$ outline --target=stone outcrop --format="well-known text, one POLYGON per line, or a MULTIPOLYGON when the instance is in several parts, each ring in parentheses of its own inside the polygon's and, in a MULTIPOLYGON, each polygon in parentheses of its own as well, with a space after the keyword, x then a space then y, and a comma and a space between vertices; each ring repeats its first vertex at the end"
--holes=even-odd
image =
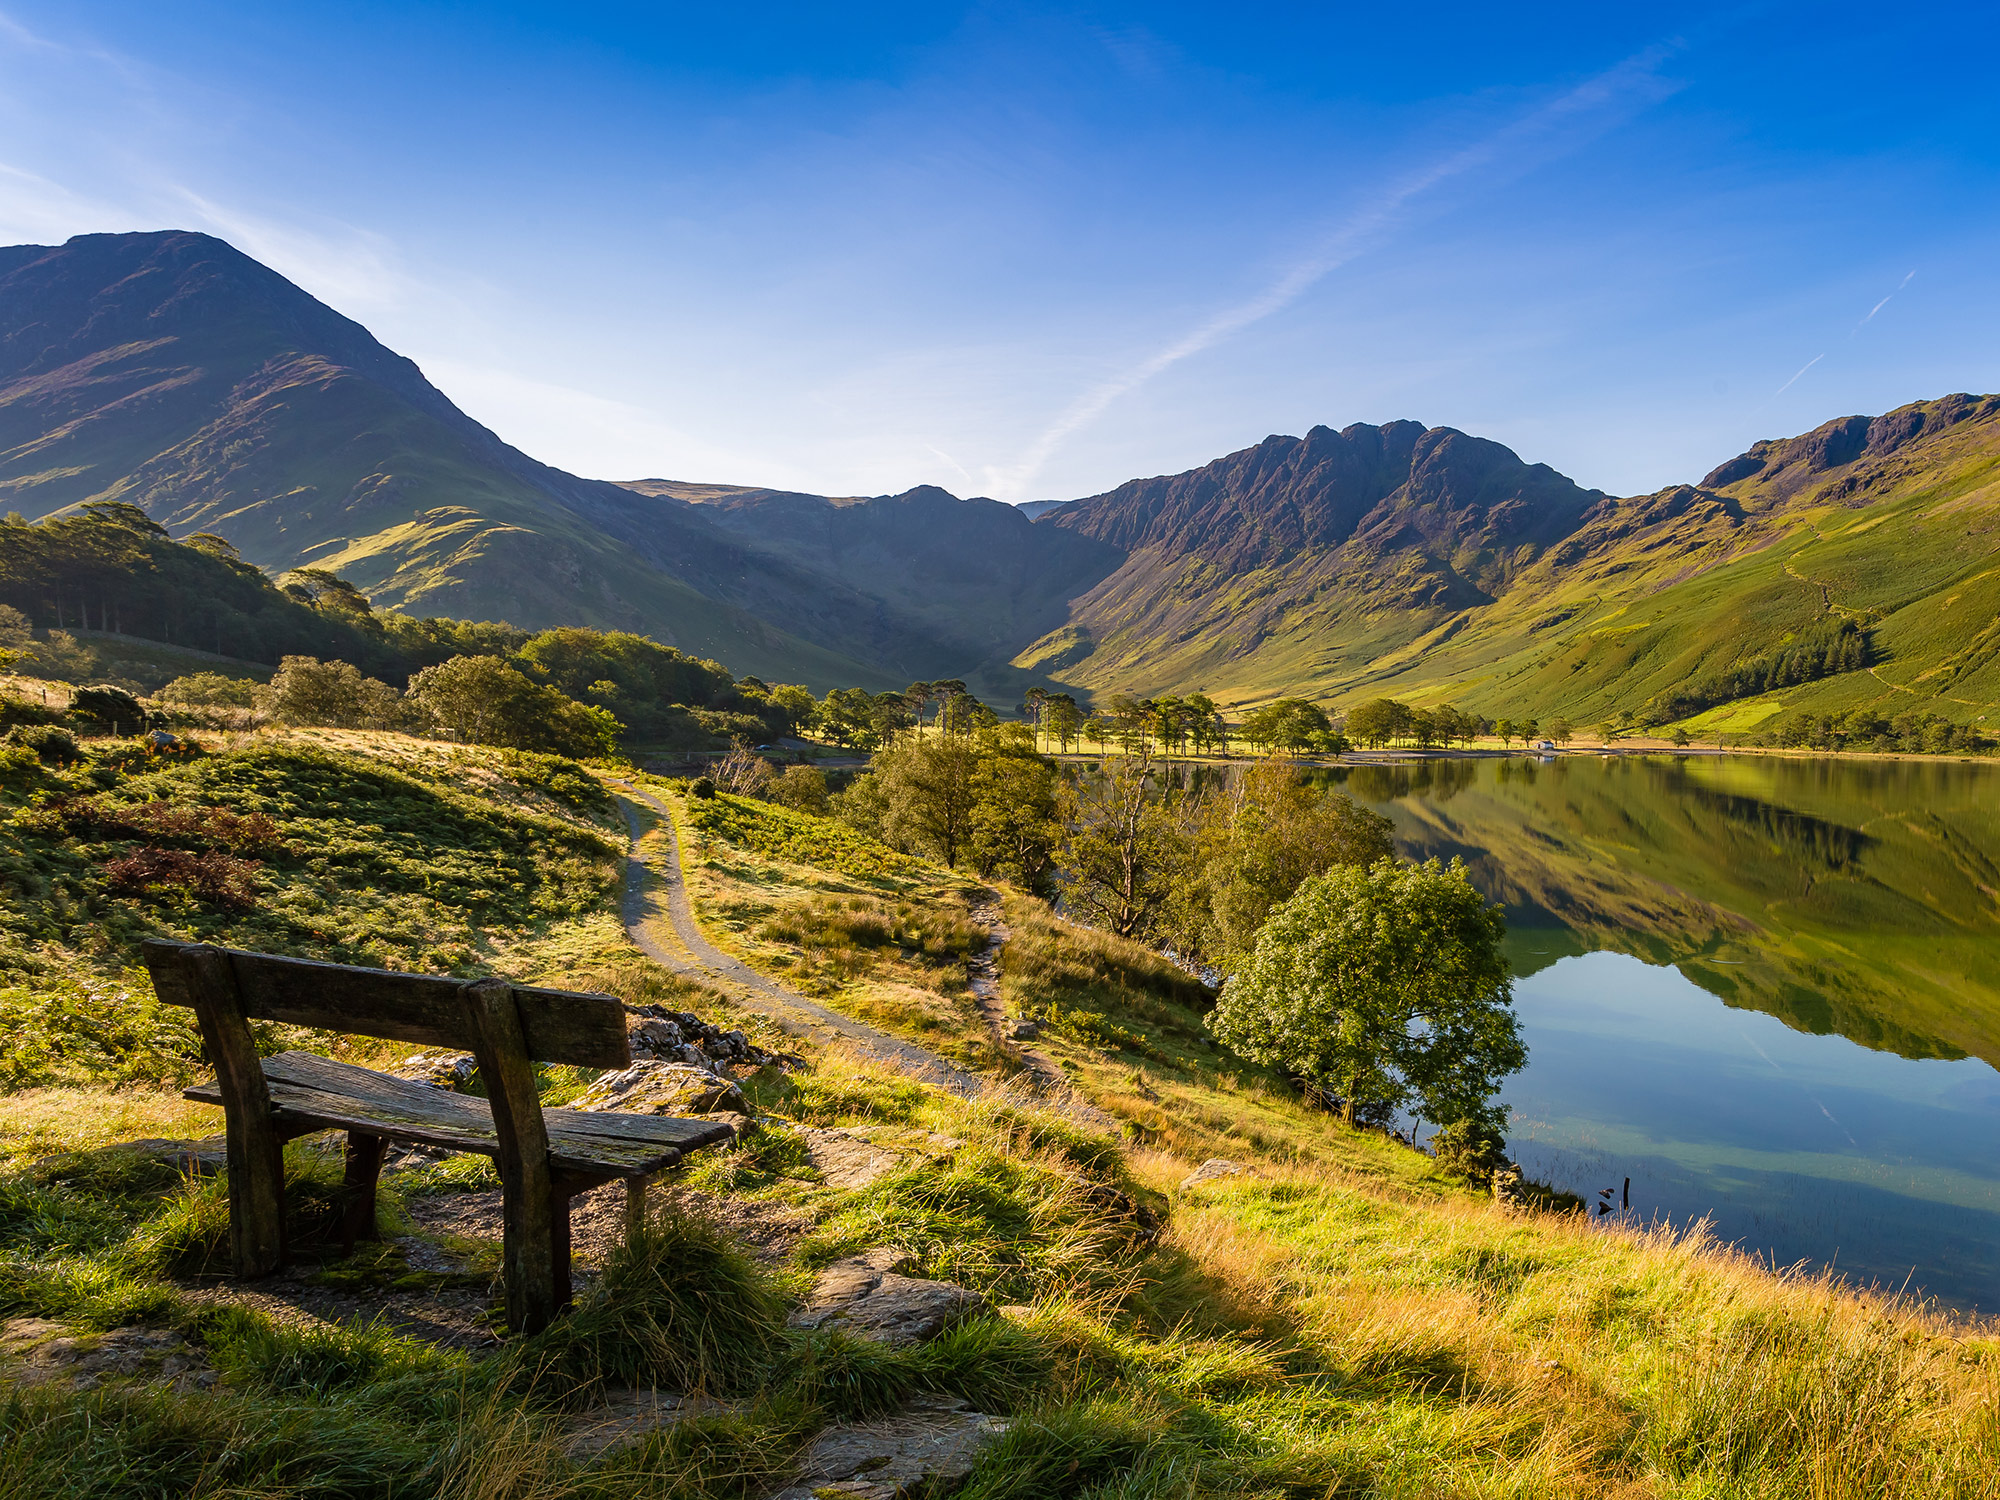
POLYGON ((924 1344, 963 1319, 988 1309, 986 1299, 976 1292, 944 1282, 916 1278, 903 1274, 915 1266, 909 1256, 886 1246, 835 1262, 821 1273, 808 1301, 790 1317, 792 1326, 805 1329, 833 1328, 897 1348, 924 1344))
POLYGON ((894 1416, 868 1423, 834 1425, 815 1438, 803 1457, 797 1483, 776 1493, 769 1500, 893 1500, 950 1493, 969 1476, 981 1449, 1007 1430, 1007 1421, 972 1410, 966 1403, 949 1397, 916 1401, 894 1416))
POLYGON ((569 1106, 586 1112, 607 1110, 679 1116, 727 1112, 748 1116, 752 1110, 737 1084, 703 1067, 645 1057, 623 1070, 604 1074, 569 1106))
POLYGON ((433 1051, 413 1054, 387 1070, 391 1075, 429 1084, 438 1088, 457 1091, 472 1081, 477 1071, 476 1060, 470 1053, 447 1051, 433 1051))
POLYGON ((12 1318, 0 1323, 0 1383, 21 1387, 47 1385, 84 1393, 112 1380, 165 1385, 177 1390, 207 1390, 218 1378, 201 1353, 173 1330, 133 1327, 100 1334, 81 1333, 62 1324, 35 1318, 12 1318))
POLYGON ((1240 1165, 1227 1159, 1213 1158, 1207 1160, 1180 1182, 1179 1188, 1183 1191, 1217 1180, 1242 1173, 1245 1169, 1240 1165))
POLYGON ((810 1161, 829 1186, 847 1190, 863 1188, 907 1165, 916 1155, 932 1160, 948 1160, 963 1143, 941 1134, 875 1126, 841 1128, 807 1129, 801 1133, 810 1161))

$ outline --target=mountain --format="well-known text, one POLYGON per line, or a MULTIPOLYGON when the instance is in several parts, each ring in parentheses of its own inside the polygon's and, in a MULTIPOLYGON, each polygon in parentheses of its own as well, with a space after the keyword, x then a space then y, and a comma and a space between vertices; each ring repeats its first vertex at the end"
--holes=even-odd
POLYGON ((1408 420, 1275 437, 1182 474, 1134 480, 1098 496, 1014 507, 922 486, 894 496, 832 497, 725 484, 589 481, 536 462, 470 418, 369 332, 219 240, 172 230, 0 249, 0 504, 37 518, 101 498, 136 503, 177 536, 212 530, 270 571, 310 564, 338 571, 380 603, 419 613, 630 629, 766 679, 889 688, 919 677, 959 676, 1003 704, 1034 682, 1090 693, 1204 690, 1233 705, 1298 693, 1344 705, 1378 693, 1579 721, 1633 712, 1740 730, 1797 707, 1914 709, 1971 721, 2000 705, 2000 398, 1953 395, 1759 444, 1692 483, 1637 497, 1608 497, 1478 436, 1408 420))
POLYGON ((305 564, 337 570, 381 603, 420 613, 507 619, 526 628, 573 622, 633 630, 766 676, 889 686, 882 669, 786 631, 719 595, 712 582, 759 570, 759 563, 685 504, 566 474, 530 459, 457 409, 412 363, 272 271, 208 235, 168 232, 81 236, 59 247, 19 246, 0 250, 0 503, 33 519, 95 498, 132 501, 178 536, 209 530, 234 543, 245 558, 274 571, 305 564))

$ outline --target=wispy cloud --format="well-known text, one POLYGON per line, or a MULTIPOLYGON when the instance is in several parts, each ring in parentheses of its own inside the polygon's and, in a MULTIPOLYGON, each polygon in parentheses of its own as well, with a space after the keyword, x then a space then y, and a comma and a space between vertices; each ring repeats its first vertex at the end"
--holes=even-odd
POLYGON ((1812 368, 1825 358, 1827 354, 1823 352, 1809 361, 1796 372, 1773 393, 1772 400, 1781 394, 1812 368))
MULTIPOLYGON (((1913 268, 1893 290, 1882 298, 1868 310, 1848 332, 1850 340, 1879 313, 1899 293, 1907 287, 1917 274, 1913 268)), ((1827 350, 1820 353, 1800 368, 1757 407, 1749 416, 1754 417, 1758 415, 1816 365, 1823 361, 1831 351, 1827 350)))
POLYGON ((1324 278, 1380 244, 1404 221, 1412 207, 1444 186, 1487 166, 1518 166, 1562 143, 1581 121, 1595 121, 1619 107, 1657 99, 1673 88, 1657 75, 1660 65, 1679 48, 1663 44, 1648 48, 1472 144, 1444 156, 1387 187, 1324 236, 1311 251, 1280 272, 1260 293, 1214 314, 1141 361, 1089 388, 1037 436, 1014 466, 988 469, 995 494, 1018 500, 1062 443, 1096 420, 1116 401, 1178 364, 1213 347, 1246 328, 1288 307, 1324 278))
POLYGON ((1896 289, 1878 301, 1856 325, 1857 330, 1869 322, 1901 291, 1908 286, 1916 273, 1914 269, 1907 273, 1896 289))

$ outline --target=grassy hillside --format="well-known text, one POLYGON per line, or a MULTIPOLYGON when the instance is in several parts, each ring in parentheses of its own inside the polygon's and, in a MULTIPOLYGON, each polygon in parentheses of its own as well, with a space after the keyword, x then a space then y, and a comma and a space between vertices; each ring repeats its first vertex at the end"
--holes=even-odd
POLYGON ((1580 725, 1641 713, 1707 730, 1748 730, 1793 710, 1923 712, 1974 723, 1999 705, 2000 546, 1988 521, 2000 465, 2000 398, 1945 397, 1874 419, 1849 419, 1723 465, 1704 484, 1593 504, 1569 534, 1520 556, 1487 602, 1450 595, 1448 559, 1422 549, 1345 563, 1337 555, 1299 555, 1230 576, 1197 556, 1137 558, 1081 604, 1070 626, 1017 658, 1098 689, 1205 690, 1239 704, 1301 691, 1349 704, 1377 695, 1459 703, 1489 714, 1564 715, 1580 725), (1850 620, 1867 638, 1866 667, 1681 713, 1663 712, 1684 690, 1775 655, 1812 630, 1850 620), (1174 611, 1174 631, 1157 629, 1162 614, 1174 611), (1829 445, 1829 431, 1856 437, 1829 445))
MULTIPOLYGON (((288 1147, 288 1214, 303 1263, 261 1291, 212 1274, 224 1222, 220 1186, 106 1145, 206 1127, 166 1086, 194 1066, 125 1067, 143 1048, 110 1033, 0 1096, 0 1382, 0 1482, 11 1496, 592 1498, 756 1496, 783 1482, 816 1433, 926 1398, 1006 1417, 960 1493, 978 1500, 1352 1496, 1983 1497, 2000 1462, 2000 1344, 1989 1330, 1765 1269, 1705 1244, 1496 1203, 1391 1138, 1350 1130, 1205 1041, 1199 987, 1144 950, 1076 927, 1009 893, 1002 980, 1009 1008, 1044 1018, 1043 1045, 1114 1133, 1014 1088, 962 1100, 818 1048, 802 1070, 743 1072, 760 1124, 684 1169, 645 1233, 624 1246, 582 1235, 583 1305, 545 1336, 493 1343, 492 1175, 478 1160, 401 1160, 384 1175, 388 1244, 343 1262, 328 1242, 341 1167, 333 1143, 307 1138, 288 1147), (831 1260, 884 1244, 997 1308, 909 1351, 785 1327, 784 1313, 831 1260), (865 1186, 839 1186, 813 1160, 805 1131, 853 1126, 898 1163, 865 1186), (83 1349, 152 1351, 84 1381, 23 1376, 58 1333, 83 1349), (698 1396, 653 1425, 619 1428, 634 1406, 604 1404, 626 1386, 698 1396), (1197 1185, 1183 1180, 1208 1155, 1241 1169, 1197 1185)), ((601 805, 559 767, 355 734, 251 741, 169 769, 99 742, 85 767, 20 773, 3 793, 12 897, 36 918, 12 940, 17 984, 55 1010, 73 974, 121 978, 120 1015, 146 1014, 128 936, 146 927, 293 942, 298 949, 551 979, 726 1017, 725 1001, 651 967, 618 938, 601 805), (201 812, 208 838, 260 815, 298 849, 254 871, 255 906, 228 912, 186 895, 119 895, 103 884, 107 830, 160 823, 160 805, 201 812), (320 847, 345 842, 360 877, 312 866, 320 847)), ((703 918, 761 963, 838 1000, 923 991, 880 1019, 932 1040, 959 939, 956 878, 915 861, 891 866, 830 823, 729 803, 706 832, 703 918), (864 936, 877 906, 906 929, 888 945, 864 936)), ((377 1054, 338 1038, 291 1034, 268 1041, 377 1054)), ((548 1097, 568 1097, 581 1081, 551 1069, 548 1097)))

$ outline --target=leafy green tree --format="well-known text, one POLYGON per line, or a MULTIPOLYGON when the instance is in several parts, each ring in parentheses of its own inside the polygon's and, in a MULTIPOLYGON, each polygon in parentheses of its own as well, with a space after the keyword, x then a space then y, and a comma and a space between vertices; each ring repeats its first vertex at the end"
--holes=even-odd
POLYGON ((874 755, 870 777, 874 794, 881 798, 880 831, 885 841, 902 850, 928 854, 955 868, 970 838, 976 795, 972 779, 979 759, 976 746, 967 735, 901 739, 874 755))
POLYGON ((262 707, 279 723, 347 728, 395 728, 405 723, 404 705, 394 688, 374 678, 364 678, 357 668, 345 661, 324 661, 302 656, 286 656, 269 683, 258 695, 262 707))
POLYGON ((1247 959, 1258 932, 1274 909, 1289 899, 1304 881, 1339 866, 1365 866, 1393 856, 1392 824, 1344 795, 1312 787, 1293 763, 1270 759, 1246 769, 1232 788, 1183 807, 1175 824, 1181 841, 1171 879, 1165 926, 1172 947, 1184 956, 1230 973, 1247 959))
POLYGON ((1060 854, 1065 904, 1084 920, 1125 937, 1149 935, 1165 905, 1182 841, 1175 826, 1173 809, 1149 792, 1149 759, 1141 754, 1108 761, 1102 771, 1072 784, 1063 819, 1067 829, 1060 854))
POLYGON ((825 773, 816 766, 793 765, 770 781, 764 788, 763 795, 766 799, 800 812, 823 816, 830 812, 830 800, 825 773))
POLYGON ((1383 698, 1364 702, 1349 713, 1346 723, 1347 733, 1358 742, 1379 748, 1405 736, 1411 731, 1411 713, 1407 706, 1395 700, 1383 698))
POLYGON ((1063 837, 1060 801, 1060 781, 1052 764, 1036 751, 1028 733, 1003 729, 984 736, 972 775, 972 804, 967 849, 974 868, 984 877, 1002 876, 1037 894, 1050 895, 1056 851, 1063 837))
POLYGON ((196 706, 249 708, 255 704, 259 685, 254 680, 229 677, 220 673, 204 671, 185 675, 168 682, 156 695, 161 701, 196 706))
POLYGON ((1269 750, 1300 753, 1312 748, 1320 737, 1331 735, 1333 725, 1324 710, 1307 700, 1295 697, 1279 699, 1247 714, 1240 728, 1241 737, 1269 750))
POLYGON ((796 735, 802 727, 811 722, 817 710, 817 704, 808 688, 794 684, 780 684, 771 689, 767 699, 782 721, 787 732, 796 735))
POLYGON ((422 670, 411 681, 407 697, 433 721, 465 741, 585 757, 609 755, 625 727, 602 707, 576 702, 551 685, 536 683, 508 664, 492 656, 461 656, 422 670))
POLYGON ((1339 1096, 1350 1123, 1358 1110, 1402 1106, 1443 1127, 1467 1120, 1499 1123, 1505 1112, 1493 1102, 1502 1080, 1526 1063, 1512 1004, 1510 967, 1500 945, 1505 928, 1498 911, 1473 889, 1459 860, 1447 867, 1434 860, 1419 866, 1384 860, 1366 868, 1342 867, 1309 880, 1264 924, 1249 962, 1227 982, 1208 1022, 1218 1037, 1246 1057, 1288 1070, 1339 1096))
POLYGON ((1551 720, 1547 728, 1547 736, 1558 746, 1567 746, 1574 739, 1574 728, 1566 718, 1558 717, 1551 720))
POLYGON ((1052 695, 1045 701, 1045 715, 1047 731, 1054 738, 1062 753, 1067 754, 1072 743, 1080 739, 1085 722, 1083 713, 1072 695, 1065 693, 1052 695))

